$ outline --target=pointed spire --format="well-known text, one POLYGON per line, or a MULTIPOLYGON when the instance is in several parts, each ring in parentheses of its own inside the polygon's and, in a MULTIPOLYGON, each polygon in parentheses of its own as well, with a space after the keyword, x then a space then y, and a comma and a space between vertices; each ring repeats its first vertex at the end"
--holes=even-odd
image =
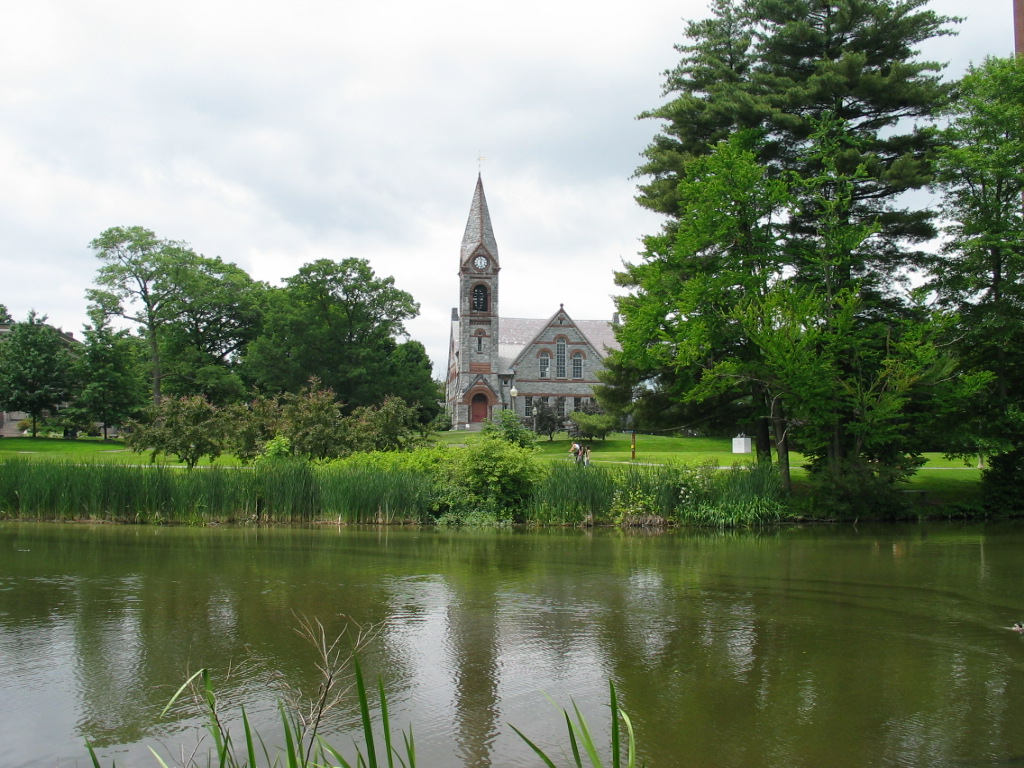
POLYGON ((482 183, 482 178, 479 174, 462 243, 461 252, 461 261, 464 262, 482 246, 485 251, 496 262, 498 253, 482 183))

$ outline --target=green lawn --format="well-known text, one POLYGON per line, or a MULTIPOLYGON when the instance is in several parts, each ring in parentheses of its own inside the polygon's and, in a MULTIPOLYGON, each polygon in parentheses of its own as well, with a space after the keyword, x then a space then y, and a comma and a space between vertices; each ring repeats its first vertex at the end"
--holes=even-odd
MULTIPOLYGON (((0 439, 0 457, 13 456, 91 462, 149 463, 149 453, 138 454, 127 450, 121 441, 96 438, 76 439, 14 437, 0 439)), ((920 504, 953 503, 972 503, 978 499, 980 472, 973 460, 966 466, 962 460, 948 459, 939 453, 926 453, 926 464, 911 481, 911 490, 920 491, 920 504)), ((698 464, 709 463, 724 466, 752 461, 752 455, 734 455, 731 451, 731 440, 718 438, 673 437, 637 434, 635 462, 657 464, 674 461, 698 464)), ((590 441, 593 463, 625 463, 632 461, 631 446, 632 434, 615 432, 605 440, 590 441)), ((541 458, 552 461, 568 461, 571 440, 566 433, 556 433, 554 441, 542 439, 537 443, 541 458)), ((461 445, 476 433, 450 431, 435 434, 434 441, 444 445, 461 445)), ((804 457, 792 453, 793 478, 798 487, 807 474, 800 466, 804 457)), ((219 466, 235 466, 239 463, 233 456, 223 456, 214 463, 219 466)), ((181 465, 171 457, 158 457, 160 463, 175 466, 181 465)), ((203 460, 202 465, 210 465, 209 460, 203 460)))
MULTIPOLYGON (((751 458, 734 456, 731 452, 731 443, 730 439, 708 438, 684 438, 637 434, 635 461, 645 463, 664 463, 673 460, 691 462, 717 461, 726 467, 738 460, 742 461, 751 458)), ((618 432, 610 435, 604 440, 585 441, 591 445, 593 462, 627 462, 633 460, 631 448, 632 434, 618 432)), ((564 431, 555 434, 553 441, 543 437, 537 443, 542 459, 567 459, 572 441, 564 431)), ((450 431, 435 434, 435 439, 438 443, 450 445, 461 445, 479 433, 450 431)))
MULTIPOLYGON (((941 453, 925 453, 926 463, 911 481, 909 490, 922 492, 915 500, 922 505, 946 503, 971 503, 978 501, 980 473, 975 459, 966 466, 962 460, 945 458, 941 453)), ((674 461, 698 464, 709 463, 725 466, 753 461, 753 456, 732 454, 730 438, 674 437, 637 434, 635 462, 658 464, 674 461)), ((614 433, 605 440, 590 441, 593 463, 622 463, 632 461, 630 433, 614 433)), ((541 457, 550 460, 569 460, 569 451, 572 441, 565 432, 556 433, 553 442, 543 438, 537 443, 541 457)), ((462 444, 475 433, 463 432, 445 432, 434 435, 438 443, 451 445, 462 444)), ((802 467, 803 455, 791 453, 792 476, 798 491, 807 473, 802 467)))
POLYGON ((104 441, 100 438, 81 438, 73 440, 53 438, 6 437, 0 440, 0 456, 5 457, 15 455, 37 456, 41 458, 57 457, 62 458, 107 458, 113 460, 117 454, 133 456, 137 459, 139 455, 129 452, 125 447, 123 441, 113 440, 104 441))
MULTIPOLYGON (((73 440, 57 438, 5 437, 0 440, 0 458, 9 457, 28 457, 41 460, 67 460, 79 462, 103 462, 137 464, 150 463, 150 453, 136 453, 127 449, 122 440, 104 440, 100 438, 83 437, 73 440)), ((156 463, 172 466, 185 466, 173 457, 159 456, 156 463)), ((216 464, 220 466, 235 465, 240 463, 232 456, 218 458, 216 464)), ((203 459, 200 465, 210 465, 209 459, 203 459)))

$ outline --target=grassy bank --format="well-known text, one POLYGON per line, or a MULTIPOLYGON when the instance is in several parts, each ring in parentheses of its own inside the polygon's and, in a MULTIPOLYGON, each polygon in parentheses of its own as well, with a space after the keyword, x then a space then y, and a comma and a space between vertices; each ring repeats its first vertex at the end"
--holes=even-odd
MULTIPOLYGON (((5 437, 0 440, 0 460, 19 457, 39 461, 70 461, 109 464, 155 464, 174 467, 184 467, 182 463, 167 455, 158 455, 153 462, 149 453, 138 453, 128 450, 122 440, 105 440, 101 438, 83 437, 71 440, 54 437, 5 437)), ((237 466, 241 463, 232 456, 222 456, 214 463, 218 466, 237 466)), ((210 466, 211 462, 204 458, 199 465, 210 466)))
POLYGON ((321 466, 300 462, 274 462, 247 468, 212 468, 190 472, 171 467, 38 461, 19 458, 0 461, 0 515, 6 518, 200 524, 215 522, 298 522, 331 521, 346 523, 509 523, 572 525, 658 525, 670 522, 722 525, 753 524, 779 519, 785 512, 777 491, 765 481, 772 474, 747 470, 717 471, 709 466, 603 467, 585 468, 567 463, 553 464, 532 475, 528 484, 508 490, 509 484, 496 480, 502 490, 489 495, 486 487, 463 476, 461 463, 415 466, 415 455, 384 455, 374 467, 366 460, 321 466))
MULTIPOLYGON (((406 454, 364 454, 327 465, 289 463, 241 468, 234 459, 220 458, 215 464, 190 473, 163 459, 151 465, 148 454, 134 454, 115 441, 8 438, 0 440, 0 516, 11 518, 191 523, 257 521, 288 522, 333 521, 347 523, 514 523, 566 525, 606 524, 635 525, 655 524, 750 525, 793 516, 830 517, 810 506, 805 472, 798 466, 803 457, 793 455, 795 494, 784 505, 778 489, 768 483, 773 473, 718 469, 752 457, 732 455, 730 440, 636 435, 636 461, 632 461, 632 435, 619 433, 591 443, 593 466, 583 469, 568 459, 570 440, 564 433, 539 443, 536 451, 513 455, 483 455, 478 448, 465 449, 466 433, 440 433, 436 447, 406 454)), ((900 497, 910 515, 954 514, 978 504, 980 469, 932 453, 900 497)))

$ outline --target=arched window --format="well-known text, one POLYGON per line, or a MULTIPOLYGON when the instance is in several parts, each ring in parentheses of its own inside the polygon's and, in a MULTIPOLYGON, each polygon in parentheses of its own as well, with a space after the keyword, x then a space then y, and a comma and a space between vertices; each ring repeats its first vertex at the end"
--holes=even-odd
POLYGON ((575 379, 579 379, 583 378, 583 356, 581 352, 574 352, 571 359, 572 367, 572 377, 575 379))
POLYGON ((545 351, 540 354, 538 359, 539 367, 539 378, 549 378, 550 360, 550 356, 548 352, 545 351))
POLYGON ((488 289, 482 285, 475 285, 472 290, 472 311, 479 312, 484 312, 488 311, 489 305, 488 289))
POLYGON ((483 352, 483 347, 484 331, 476 331, 476 345, 478 354, 483 352))
POLYGON ((556 378, 566 378, 566 342, 564 338, 559 338, 556 343, 556 354, 555 358, 556 362, 556 378))

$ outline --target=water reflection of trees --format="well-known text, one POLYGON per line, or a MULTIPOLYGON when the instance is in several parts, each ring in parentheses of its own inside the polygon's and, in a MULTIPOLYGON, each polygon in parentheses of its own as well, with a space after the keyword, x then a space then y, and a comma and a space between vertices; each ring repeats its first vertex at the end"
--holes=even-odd
MULTIPOLYGON (((380 641, 367 651, 367 670, 385 677, 399 726, 413 719, 423 752, 472 766, 511 765, 524 755, 504 723, 524 724, 539 739, 561 740, 561 723, 543 699, 542 690, 564 702, 574 696, 600 726, 607 678, 614 678, 651 765, 825 765, 841 754, 850 766, 907 762, 942 764, 983 743, 995 755, 1024 753, 1018 728, 1022 698, 1018 635, 992 631, 1007 598, 990 585, 1013 571, 1017 556, 1007 547, 964 529, 938 535, 911 528, 847 532, 778 529, 754 535, 693 533, 653 536, 614 532, 476 533, 302 529, 205 530, 113 527, 85 531, 52 526, 36 539, 20 541, 40 556, 4 565, 3 576, 26 587, 11 592, 0 620, 0 634, 47 622, 67 628, 59 638, 41 632, 31 640, 30 653, 59 656, 71 633, 83 733, 110 745, 146 739, 154 717, 187 671, 206 665, 225 675, 229 665, 247 662, 245 674, 222 692, 226 707, 261 696, 269 710, 278 691, 269 684, 274 671, 314 688, 309 649, 295 631, 295 614, 319 619, 333 633, 352 620, 380 627, 380 641)), ((331 727, 347 728, 345 715, 331 727)))

